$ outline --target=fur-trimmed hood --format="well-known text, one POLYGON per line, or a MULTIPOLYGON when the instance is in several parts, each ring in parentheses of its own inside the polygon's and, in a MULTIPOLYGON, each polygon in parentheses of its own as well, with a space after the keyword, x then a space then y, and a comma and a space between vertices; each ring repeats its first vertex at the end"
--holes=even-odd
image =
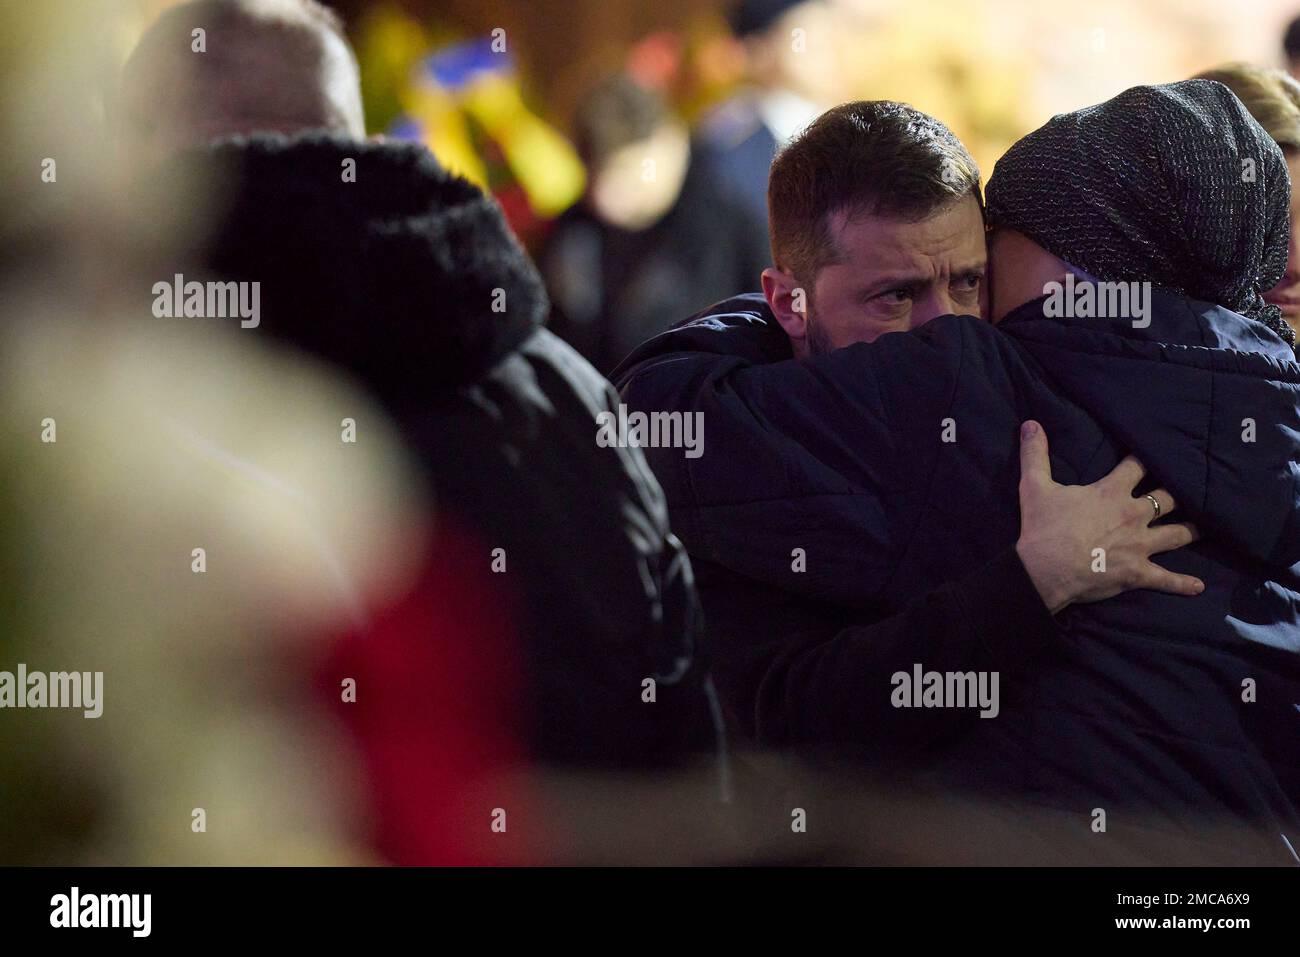
POLYGON ((516 347, 544 320, 549 307, 538 273, 505 222, 498 205, 475 186, 443 169, 424 147, 407 143, 358 142, 328 134, 260 135, 225 140, 180 154, 151 175, 148 190, 179 191, 183 183, 212 183, 220 197, 214 223, 195 257, 196 265, 225 280, 261 281, 261 329, 349 369, 389 402, 421 401, 472 381, 516 347))

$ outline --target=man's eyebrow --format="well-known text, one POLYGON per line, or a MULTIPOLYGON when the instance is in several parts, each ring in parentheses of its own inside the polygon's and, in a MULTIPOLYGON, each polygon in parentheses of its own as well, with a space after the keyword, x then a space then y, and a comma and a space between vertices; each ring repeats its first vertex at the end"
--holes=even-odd
POLYGON ((930 273, 914 272, 909 273, 898 273, 879 277, 860 288, 857 294, 858 299, 864 301, 890 289, 899 288, 910 288, 920 286, 931 280, 930 273))
MULTIPOLYGON (((864 286, 858 291, 855 298, 860 302, 864 302, 888 290, 899 288, 907 289, 920 287, 932 281, 934 277, 929 271, 902 272, 880 276, 864 286)), ((984 275, 987 271, 987 260, 980 260, 952 271, 951 277, 957 279, 984 275)))

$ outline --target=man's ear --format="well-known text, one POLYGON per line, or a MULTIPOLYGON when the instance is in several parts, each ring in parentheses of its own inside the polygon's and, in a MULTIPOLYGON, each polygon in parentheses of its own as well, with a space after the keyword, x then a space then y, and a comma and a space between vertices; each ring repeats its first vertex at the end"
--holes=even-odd
POLYGON ((798 283, 791 273, 772 265, 762 272, 761 281, 764 295, 778 322, 789 338, 796 354, 805 346, 808 326, 808 307, 809 291, 798 283))

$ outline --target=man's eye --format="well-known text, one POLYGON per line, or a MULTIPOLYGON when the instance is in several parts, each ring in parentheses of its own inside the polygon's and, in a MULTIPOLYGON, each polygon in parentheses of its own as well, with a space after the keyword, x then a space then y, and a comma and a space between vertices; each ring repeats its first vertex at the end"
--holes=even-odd
POLYGON ((978 291, 983 278, 983 275, 971 274, 960 278, 957 283, 959 289, 967 291, 978 291))
POLYGON ((912 296, 912 290, 907 288, 899 288, 884 292, 879 297, 880 301, 888 305, 901 305, 911 300, 912 296))

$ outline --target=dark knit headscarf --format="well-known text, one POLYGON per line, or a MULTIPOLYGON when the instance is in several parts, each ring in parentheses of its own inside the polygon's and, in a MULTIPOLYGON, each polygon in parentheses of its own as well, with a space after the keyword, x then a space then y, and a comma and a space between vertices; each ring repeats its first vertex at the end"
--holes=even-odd
POLYGON ((1134 87, 1097 106, 1057 116, 1016 143, 997 163, 986 192, 989 223, 1021 232, 1054 255, 1104 281, 1143 281, 1183 296, 1223 306, 1265 325, 1293 346, 1296 338, 1276 307, 1266 303, 1262 295, 1282 278, 1288 256, 1290 181, 1282 152, 1226 86, 1215 81, 1191 80, 1166 85, 1134 87))

